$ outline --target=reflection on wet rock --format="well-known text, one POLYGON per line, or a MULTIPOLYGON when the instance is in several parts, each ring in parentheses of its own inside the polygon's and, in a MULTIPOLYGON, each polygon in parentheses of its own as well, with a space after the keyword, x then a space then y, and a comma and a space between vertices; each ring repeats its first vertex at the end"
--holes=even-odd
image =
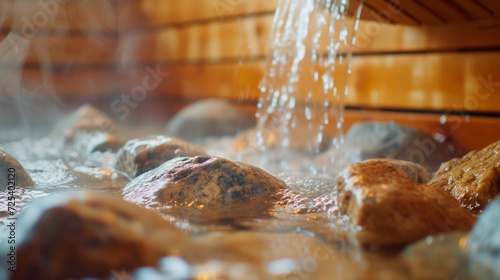
POLYGON ((141 174, 157 167, 169 160, 178 157, 191 157, 201 155, 205 155, 205 152, 197 146, 179 139, 160 135, 156 135, 141 139, 136 139, 130 140, 125 144, 123 148, 119 150, 117 158, 116 169, 120 170, 128 174, 132 177, 135 177, 141 174))
POLYGON ((459 201, 462 206, 473 212, 480 212, 500 191, 500 140, 480 150, 473 151, 461 158, 456 158, 443 164, 437 172, 429 184, 431 184, 448 192, 459 201))
POLYGON ((196 207, 215 206, 236 203, 241 203, 241 206, 252 207, 252 204, 267 204, 278 200, 277 192, 286 187, 284 182, 278 179, 259 168, 239 162, 234 162, 223 158, 204 156, 186 158, 178 158, 168 161, 157 168, 136 178, 124 188, 124 199, 143 205, 186 205, 196 207))
POLYGON ((453 149, 445 143, 440 143, 434 140, 431 135, 416 129, 400 125, 394 122, 362 122, 353 125, 346 134, 345 141, 347 148, 357 152, 351 152, 350 161, 355 162, 363 161, 367 159, 378 158, 390 158, 415 162, 423 166, 431 173, 438 169, 442 162, 449 160, 455 156, 453 149))
POLYGON ((470 252, 471 270, 478 279, 500 279, 500 218, 500 197, 495 199, 492 203, 485 208, 484 212, 480 215, 476 224, 469 235, 469 246, 470 252))
POLYGON ((462 233, 450 233, 426 238, 416 243, 411 245, 405 249, 402 255, 403 260, 409 268, 411 276, 415 279, 437 279, 471 279, 467 267, 468 263, 466 246, 467 244, 467 236, 462 233))
POLYGON ((248 114, 240 110, 225 99, 212 98, 199 101, 188 106, 175 115, 170 121, 166 128, 166 133, 175 137, 190 141, 205 137, 216 136, 236 135, 240 131, 252 126, 255 124, 254 118, 248 114))
POLYGON ((26 187, 33 186, 34 182, 28 173, 20 163, 13 157, 0 149, 0 191, 13 190, 18 187, 26 187))
POLYGON ((173 226, 153 211, 126 202, 119 198, 101 194, 78 193, 74 194, 54 194, 36 201, 29 205, 18 221, 17 244, 17 271, 11 275, 12 279, 29 279, 50 280, 88 277, 105 278, 114 270, 133 271, 136 267, 147 266, 156 266, 159 259, 167 255, 179 256, 189 251, 190 244, 186 237, 173 226))
POLYGON ((78 151, 85 153, 102 152, 115 152, 125 145, 126 141, 123 140, 112 134, 99 131, 88 133, 82 132, 77 132, 74 134, 75 136, 72 146, 78 151))
POLYGON ((339 196, 339 206, 341 213, 349 215, 355 228, 354 234, 362 244, 388 245, 396 245, 405 244, 427 236, 454 231, 468 231, 475 222, 474 216, 458 204, 454 198, 440 189, 412 181, 404 171, 397 164, 386 161, 371 160, 367 162, 352 164, 342 172, 337 181, 339 196))

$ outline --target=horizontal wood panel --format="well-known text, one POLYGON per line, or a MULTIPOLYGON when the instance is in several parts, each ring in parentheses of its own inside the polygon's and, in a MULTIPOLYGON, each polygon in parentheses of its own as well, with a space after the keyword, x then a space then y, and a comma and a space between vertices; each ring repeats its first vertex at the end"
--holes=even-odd
POLYGON ((36 36, 30 39, 29 39, 12 34, 8 35, 0 35, 0 69, 7 67, 22 67, 23 63, 30 64, 40 64, 53 65, 62 69, 67 69, 74 65, 82 65, 113 64, 117 45, 117 41, 115 38, 103 37, 97 37, 75 36, 68 37, 54 36, 36 36))
MULTIPOLYGON (((59 36, 67 35, 62 31, 71 32, 92 32, 94 36, 99 35, 99 31, 104 33, 100 35, 109 36, 109 32, 115 32, 118 28, 119 16, 118 11, 118 7, 107 1, 68 1, 68 2, 52 0, 53 1, 25 1, 3 0, 1 4, 0 17, 0 32, 4 34, 13 31, 22 36, 27 38, 36 35, 42 35, 47 34, 49 30, 56 31, 59 36)), ((124 5, 131 1, 127 1, 119 5, 124 5)))
MULTIPOLYGON (((278 4, 278 0, 261 1, 239 0, 215 0, 211 1, 199 0, 184 1, 168 0, 138 0, 120 5, 120 13, 124 15, 123 28, 128 29, 139 29, 147 27, 156 28, 162 26, 176 24, 183 24, 191 22, 213 20, 220 20, 236 16, 243 15, 274 12, 278 4)), ((402 0, 398 1, 378 0, 366 0, 361 16, 362 19, 409 25, 444 25, 452 23, 464 23, 491 17, 500 14, 500 5, 497 0, 436 0, 430 1, 402 0)), ((350 15, 354 12, 351 8, 350 15)))
POLYGON ((47 98, 51 96, 56 97, 71 97, 78 99, 84 100, 93 96, 108 95, 116 91, 115 74, 113 71, 105 70, 82 70, 66 72, 50 72, 33 69, 21 71, 15 70, 0 70, 0 74, 2 78, 0 81, 0 88, 3 95, 20 95, 24 98, 38 97, 47 98))
MULTIPOLYGON (((474 112, 500 112, 500 69, 500 53, 493 52, 467 53, 364 56, 354 58, 352 62, 352 73, 348 81, 349 94, 346 99, 349 106, 358 106, 376 108, 391 108, 400 109, 456 111, 464 110, 474 112)), ((259 95, 258 87, 265 69, 265 61, 256 62, 205 64, 164 67, 162 71, 168 72, 169 76, 151 92, 160 95, 195 98, 218 97, 256 101, 259 95)), ((128 91, 148 73, 143 69, 129 69, 122 72, 120 78, 122 91, 128 91)))
MULTIPOLYGON (((121 37, 118 51, 122 63, 129 63, 159 61, 194 61, 201 60, 216 61, 221 59, 265 56, 269 51, 269 41, 273 17, 269 15, 255 18, 242 19, 237 21, 217 22, 152 31, 126 35, 121 37)), ((360 21, 354 52, 359 53, 399 52, 420 51, 435 51, 480 48, 500 47, 500 36, 496 36, 500 31, 500 26, 496 28, 485 28, 491 22, 477 22, 473 24, 464 24, 441 26, 414 27, 399 25, 386 24, 370 21, 360 21)), ((327 38, 323 37, 320 44, 326 52, 327 38)), ((322 34, 328 34, 326 26, 322 34)), ((352 24, 352 20, 348 20, 348 24, 352 24)))

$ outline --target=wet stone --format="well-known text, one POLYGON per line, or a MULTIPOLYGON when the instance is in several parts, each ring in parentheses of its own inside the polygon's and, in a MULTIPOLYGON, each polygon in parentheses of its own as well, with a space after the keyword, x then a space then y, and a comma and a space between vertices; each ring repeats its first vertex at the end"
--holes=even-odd
POLYGON ((379 161, 391 163, 395 164, 405 172, 406 174, 412 181, 423 184, 427 183, 429 181, 429 177, 427 173, 427 170, 422 166, 416 163, 408 161, 392 159, 373 159, 371 160, 367 160, 363 162, 366 163, 375 162, 379 161))
POLYGON ((116 134, 120 129, 118 124, 107 115, 96 108, 89 104, 85 104, 76 110, 63 117, 61 121, 56 124, 51 133, 51 135, 57 137, 64 136, 66 143, 70 143, 75 137, 75 133, 87 133, 99 131, 105 133, 116 134))
POLYGON ((489 205, 485 209, 478 219, 469 236, 469 246, 470 252, 469 256, 470 260, 470 268, 474 275, 479 279, 500 279, 500 219, 500 197, 498 197, 489 205))
POLYGON ((72 145, 76 150, 84 153, 105 152, 116 152, 125 145, 126 141, 125 141, 114 135, 106 132, 97 131, 89 133, 82 132, 76 132, 74 140, 72 145))
MULTIPOLYGON (((12 279, 36 279, 40 280, 77 279, 85 277, 104 278, 110 275, 113 270, 130 272, 139 267, 146 266, 156 266, 161 258, 167 256, 181 256, 185 253, 191 251, 189 240, 174 226, 152 211, 127 202, 119 198, 102 194, 82 193, 67 194, 54 194, 32 202, 18 219, 17 236, 17 271, 11 274, 12 279)), ((1 256, 6 256, 7 245, 3 244, 1 256)))
POLYGON ((26 187, 33 186, 34 182, 28 173, 20 163, 13 157, 0 149, 0 191, 13 190, 12 187, 9 190, 9 182, 15 183, 15 187, 26 187))
POLYGON ((188 106, 175 115, 169 122, 166 127, 166 133, 175 137, 190 141, 206 137, 217 136, 225 136, 236 135, 238 132, 255 125, 255 121, 253 117, 242 111, 225 99, 211 98, 213 99, 205 99, 194 103, 188 106))
POLYGON ((253 205, 269 204, 279 199, 277 193, 286 187, 285 183, 259 168, 239 162, 234 162, 223 158, 203 156, 186 158, 177 158, 169 161, 155 169, 136 178, 125 187, 123 193, 126 200, 142 205, 150 206, 155 205, 186 205, 195 207, 218 206, 239 203, 243 206, 254 207, 253 205))
POLYGON ((464 207, 475 213, 480 212, 500 191, 500 140, 480 150, 471 151, 463 157, 453 159, 443 164, 436 173, 430 183, 429 183, 450 193, 464 207))
POLYGON ((346 134, 345 140, 346 146, 351 152, 349 158, 350 162, 358 162, 374 158, 389 158, 410 161, 417 163, 425 167, 430 174, 438 169, 441 163, 451 159, 456 156, 453 148, 446 143, 440 143, 434 140, 432 136, 422 131, 412 128, 400 125, 394 122, 362 122, 353 125, 346 134))
POLYGON ((136 177, 141 174, 157 167, 169 160, 178 157, 189 157, 201 155, 205 155, 205 151, 195 145, 176 138, 159 135, 152 136, 142 139, 137 139, 129 140, 118 152, 116 167, 116 169, 123 171, 132 177, 136 177))
POLYGON ((467 232, 475 222, 475 217, 468 211, 460 206, 455 199, 441 189, 415 182, 410 179, 403 169, 393 162, 372 160, 365 162, 352 164, 342 171, 337 181, 339 200, 338 204, 341 214, 348 214, 354 227, 354 234, 361 244, 386 245, 401 245, 410 243, 426 236, 455 231, 462 231, 467 232))

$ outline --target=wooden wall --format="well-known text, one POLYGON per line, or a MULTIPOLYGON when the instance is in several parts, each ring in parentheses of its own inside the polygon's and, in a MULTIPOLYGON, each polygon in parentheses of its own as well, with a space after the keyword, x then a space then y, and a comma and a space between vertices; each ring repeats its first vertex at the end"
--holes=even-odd
MULTIPOLYGON (((153 72, 168 73, 166 77, 161 76, 153 86, 146 86, 147 98, 144 102, 159 103, 185 102, 208 97, 223 97, 254 106, 259 94, 257 87, 264 72, 273 15, 278 1, 224 0, 111 0, 46 0, 56 6, 42 6, 34 0, 2 0, 0 8, 0 89, 3 95, 23 94, 42 99, 46 96, 83 100, 100 100, 111 104, 124 94, 133 97, 134 89, 144 88, 144 79, 153 72)), ((500 116, 500 20, 500 6, 496 1, 448 0, 420 1, 401 0, 401 8, 390 4, 399 1, 377 0, 366 0, 359 29, 348 87, 347 106, 354 108, 422 112, 431 114, 413 114, 414 118, 431 116, 432 129, 427 125, 421 125, 430 132, 441 126, 442 114, 463 118, 462 129, 475 122, 477 115, 500 116)), ((360 114, 353 110, 352 119, 395 118, 405 119, 404 115, 388 113, 360 114)), ((488 119, 488 128, 492 125, 499 133, 490 133, 487 141, 500 138, 497 119, 480 116, 477 120, 488 119)), ((469 149, 479 146, 475 140, 463 144, 469 149)), ((114 107, 107 105, 112 112, 114 107)), ((455 128, 450 134, 457 133, 455 128)))

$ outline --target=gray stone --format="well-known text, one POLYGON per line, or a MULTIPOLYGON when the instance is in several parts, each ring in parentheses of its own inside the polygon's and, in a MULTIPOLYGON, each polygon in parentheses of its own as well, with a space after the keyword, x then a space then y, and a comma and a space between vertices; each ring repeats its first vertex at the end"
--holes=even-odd
POLYGON ((500 197, 496 197, 485 209, 478 219, 469 236, 470 262, 470 266, 471 270, 478 279, 500 279, 500 197))
POLYGON ((220 157, 198 156, 187 158, 177 158, 169 161, 155 169, 136 178, 125 187, 123 193, 126 200, 142 205, 150 206, 157 205, 187 205, 195 207, 218 206, 238 203, 242 206, 255 207, 260 204, 269 204, 279 200, 278 192, 286 187, 285 183, 259 168, 239 162, 234 162, 220 157))
MULTIPOLYGON (((173 225, 166 221, 155 212, 124 201, 120 198, 102 194, 82 193, 64 194, 54 194, 32 202, 18 219, 16 232, 17 264, 16 272, 11 274, 12 279, 30 279, 49 280, 90 277, 95 278, 105 278, 114 270, 131 272, 138 267, 147 266, 156 266, 161 258, 167 256, 183 256, 192 250, 190 241, 173 225)), ((8 246, 4 241, 2 253, 3 258, 9 250, 8 246)))
POLYGON ((8 188, 9 182, 15 182, 15 186, 26 187, 33 186, 34 182, 28 173, 20 163, 13 157, 0 149, 0 191, 4 191, 8 188))
POLYGON ((467 243, 467 236, 463 233, 450 233, 448 234, 443 234, 432 237, 430 236, 407 247, 402 254, 403 261, 407 266, 413 279, 431 280, 432 279, 440 280, 445 279, 472 279, 467 269, 468 261, 466 245, 467 243))
POLYGON ((79 151, 84 153, 103 152, 116 152, 125 145, 126 141, 121 139, 114 135, 106 132, 96 131, 94 132, 75 132, 74 136, 74 140, 72 142, 72 147, 79 151))
POLYGON ((198 101, 184 108, 170 120, 166 127, 166 133, 175 137, 190 141, 205 137, 216 136, 236 135, 239 132, 255 125, 254 117, 240 110, 228 101, 224 99, 211 98, 198 101))
POLYGON ((189 157, 206 154, 202 149, 197 146, 179 139, 160 135, 153 135, 143 139, 136 139, 130 140, 119 150, 117 158, 116 169, 120 170, 128 174, 132 177, 135 177, 141 174, 157 167, 169 160, 178 157, 189 157))
POLYGON ((437 170, 442 163, 451 159, 456 156, 452 148, 445 143, 440 143, 434 140, 432 136, 422 131, 412 128, 400 125, 394 122, 363 122, 352 125, 345 138, 346 147, 358 151, 351 153, 350 162, 358 162, 373 158, 390 158, 415 162, 423 166, 428 170, 429 174, 437 170))

